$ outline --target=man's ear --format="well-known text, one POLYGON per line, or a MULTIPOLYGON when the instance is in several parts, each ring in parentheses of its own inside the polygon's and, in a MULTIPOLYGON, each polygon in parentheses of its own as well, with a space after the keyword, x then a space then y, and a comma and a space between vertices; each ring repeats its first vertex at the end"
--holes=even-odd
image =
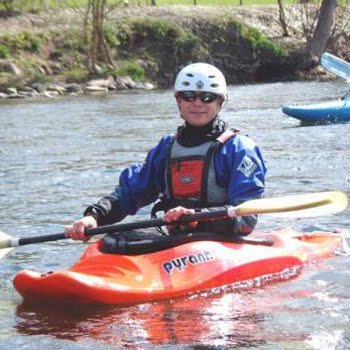
POLYGON ((222 109, 226 101, 225 99, 221 99, 220 104, 220 111, 222 109))
POLYGON ((175 97, 177 104, 178 107, 180 112, 181 112, 180 105, 180 99, 176 94, 175 97))

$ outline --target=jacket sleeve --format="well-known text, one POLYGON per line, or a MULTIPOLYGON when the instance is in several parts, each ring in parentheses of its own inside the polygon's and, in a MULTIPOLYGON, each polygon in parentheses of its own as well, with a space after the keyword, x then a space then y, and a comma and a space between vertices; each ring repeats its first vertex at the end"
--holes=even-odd
POLYGON ((110 195, 107 195, 98 200, 98 202, 90 206, 85 210, 84 215, 91 215, 96 218, 98 225, 104 225, 109 224, 123 220, 128 215, 133 215, 141 208, 150 204, 158 198, 159 193, 164 191, 164 176, 166 160, 167 148, 171 138, 170 134, 161 139, 157 146, 152 149, 148 154, 144 163, 136 163, 131 165, 122 172, 119 179, 119 184, 110 195))
MULTIPOLYGON (((265 174, 267 170, 261 151, 249 137, 237 135, 220 147, 215 157, 215 167, 218 184, 228 188, 229 205, 237 205, 251 199, 261 198, 264 192, 265 182, 265 174)), ((245 235, 251 233, 257 224, 258 218, 256 214, 243 217, 239 217, 231 219, 220 220, 211 224, 215 226, 210 228, 216 232, 228 232, 245 235)))

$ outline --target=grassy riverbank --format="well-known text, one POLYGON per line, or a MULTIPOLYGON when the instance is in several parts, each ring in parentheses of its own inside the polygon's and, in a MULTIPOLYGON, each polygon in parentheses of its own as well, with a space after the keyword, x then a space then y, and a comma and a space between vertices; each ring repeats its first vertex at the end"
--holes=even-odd
POLYGON ((278 6, 235 7, 229 6, 180 6, 140 6, 118 7, 109 12, 104 28, 105 36, 115 67, 100 66, 97 74, 92 75, 87 68, 88 44, 84 26, 84 12, 80 9, 53 10, 34 14, 24 14, 10 18, 0 20, 0 86, 2 90, 13 86, 20 87, 31 85, 35 83, 85 83, 93 78, 121 77, 127 75, 136 81, 150 81, 159 87, 167 87, 172 84, 174 75, 180 66, 191 61, 206 61, 214 63, 224 71, 230 84, 260 82, 304 78, 305 74, 292 65, 288 58, 289 51, 305 45, 302 22, 300 18, 301 6, 291 6, 286 9, 286 17, 291 33, 290 37, 284 37, 278 19, 278 6))

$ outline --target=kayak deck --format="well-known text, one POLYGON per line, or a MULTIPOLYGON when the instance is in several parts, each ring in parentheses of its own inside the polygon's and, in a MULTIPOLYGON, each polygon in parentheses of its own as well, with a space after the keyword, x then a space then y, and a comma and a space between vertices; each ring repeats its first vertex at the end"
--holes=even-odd
POLYGON ((306 105, 290 105, 281 107, 284 114, 297 119, 301 121, 313 123, 328 123, 345 122, 350 121, 350 101, 346 99, 342 100, 340 99, 338 100, 318 103, 306 105))
POLYGON ((101 241, 92 243, 74 266, 69 269, 42 274, 34 271, 24 270, 16 274, 13 282, 16 289, 25 300, 65 302, 122 305, 171 298, 251 280, 263 276, 283 273, 287 269, 299 266, 312 261, 332 256, 341 243, 341 235, 327 232, 315 232, 311 234, 299 233, 291 229, 285 229, 267 233, 253 233, 249 237, 258 239, 265 238, 274 241, 272 246, 238 243, 210 241, 191 242, 157 252, 137 255, 106 254, 101 252, 101 241))

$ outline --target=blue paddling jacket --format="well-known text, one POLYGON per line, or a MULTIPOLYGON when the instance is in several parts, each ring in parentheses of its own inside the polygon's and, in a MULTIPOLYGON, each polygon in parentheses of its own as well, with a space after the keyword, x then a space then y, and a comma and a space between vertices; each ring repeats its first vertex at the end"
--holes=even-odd
MULTIPOLYGON (((174 134, 169 134, 162 137, 158 144, 150 150, 144 162, 133 164, 120 173, 119 184, 111 194, 103 197, 95 204, 85 210, 84 215, 91 215, 95 217, 99 226, 121 221, 128 215, 133 215, 141 208, 153 203, 163 195, 166 189, 166 175, 169 150, 174 140, 174 134)), ((237 205, 247 200, 259 198, 263 195, 266 169, 262 155, 258 147, 249 137, 238 134, 218 146, 213 156, 216 183, 227 190, 227 200, 229 205, 237 205)), ((198 229, 203 231, 228 232, 239 234, 249 234, 254 228, 257 222, 257 216, 252 215, 241 218, 226 219, 207 223, 199 223, 198 229)))

